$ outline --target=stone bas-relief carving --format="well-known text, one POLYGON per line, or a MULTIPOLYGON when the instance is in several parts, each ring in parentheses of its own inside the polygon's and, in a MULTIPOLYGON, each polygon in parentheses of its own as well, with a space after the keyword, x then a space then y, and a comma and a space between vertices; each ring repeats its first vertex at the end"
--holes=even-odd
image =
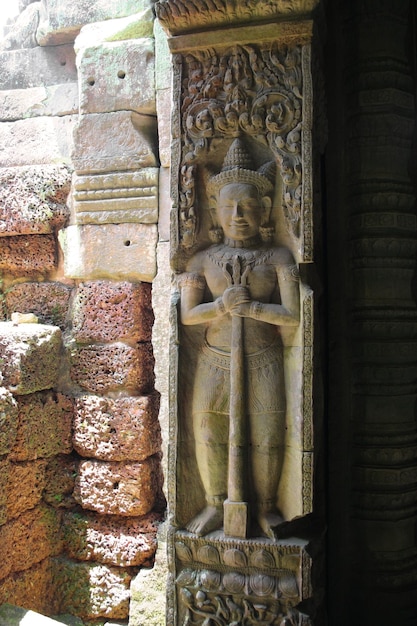
POLYGON ((288 248, 268 245, 274 231, 269 222, 276 165, 271 161, 255 171, 247 148, 241 139, 235 139, 230 146, 220 172, 209 179, 208 187, 210 198, 215 204, 215 220, 219 223, 211 230, 215 237, 223 237, 223 241, 195 254, 188 263, 187 272, 181 276, 181 320, 184 325, 205 324, 204 344, 197 360, 192 406, 196 458, 207 505, 186 527, 196 535, 205 535, 222 527, 226 535, 246 538, 252 532, 274 539, 282 518, 276 506, 277 492, 283 458, 286 407, 282 344, 277 328, 281 326, 297 326, 299 322, 299 299, 298 270, 288 248))

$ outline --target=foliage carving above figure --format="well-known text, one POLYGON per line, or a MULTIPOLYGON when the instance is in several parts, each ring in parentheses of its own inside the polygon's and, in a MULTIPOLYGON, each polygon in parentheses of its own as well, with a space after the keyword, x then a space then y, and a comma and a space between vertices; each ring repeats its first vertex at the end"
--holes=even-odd
POLYGON ((270 219, 275 178, 275 162, 269 161, 256 168, 244 139, 236 138, 230 143, 220 171, 208 179, 207 188, 214 214, 212 230, 216 243, 194 254, 181 277, 181 321, 184 326, 202 325, 205 331, 204 343, 198 355, 192 402, 192 415, 197 465, 205 494, 206 506, 186 525, 189 531, 201 536, 223 527, 225 535, 245 538, 254 533, 275 540, 282 518, 276 506, 278 486, 282 466, 285 441, 286 396, 280 327, 298 327, 300 314, 298 271, 291 253, 287 248, 272 245, 273 229, 270 219))
POLYGON ((282 204, 288 232, 295 239, 300 237, 302 210, 302 99, 303 83, 301 46, 281 44, 275 42, 265 47, 245 46, 236 46, 222 53, 209 50, 186 55, 183 61, 181 122, 182 134, 182 149, 180 169, 180 246, 186 249, 195 247, 198 225, 196 203, 196 165, 203 161, 208 165, 215 157, 221 144, 240 135, 251 137, 269 149, 278 165, 282 181, 282 204))

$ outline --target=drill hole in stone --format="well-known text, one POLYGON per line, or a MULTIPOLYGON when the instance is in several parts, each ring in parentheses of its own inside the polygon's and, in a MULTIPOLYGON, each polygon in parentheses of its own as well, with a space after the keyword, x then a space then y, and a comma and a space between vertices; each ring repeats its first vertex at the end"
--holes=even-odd
POLYGON ((115 482, 113 485, 113 490, 117 490, 119 487, 119 482, 115 482))
POLYGON ((87 82, 88 82, 88 85, 93 86, 95 85, 95 79, 93 78, 89 78, 87 82))
POLYGON ((126 75, 126 74, 123 70, 119 70, 118 74, 117 74, 120 79, 124 79, 126 75))
POLYGON ((125 240, 124 242, 124 246, 129 247, 131 245, 131 241, 129 240, 125 240))
POLYGON ((61 60, 60 63, 61 66, 65 66, 66 64, 66 60, 61 60))

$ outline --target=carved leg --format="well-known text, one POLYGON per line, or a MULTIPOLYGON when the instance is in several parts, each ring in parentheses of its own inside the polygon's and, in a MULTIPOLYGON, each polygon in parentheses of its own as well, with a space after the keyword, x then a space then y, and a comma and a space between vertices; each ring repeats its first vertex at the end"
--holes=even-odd
POLYGON ((223 503, 226 498, 227 490, 228 438, 228 415, 206 412, 195 414, 193 420, 196 454, 196 458, 201 480, 205 491, 207 506, 194 518, 186 525, 189 531, 199 535, 204 535, 223 526, 223 503))

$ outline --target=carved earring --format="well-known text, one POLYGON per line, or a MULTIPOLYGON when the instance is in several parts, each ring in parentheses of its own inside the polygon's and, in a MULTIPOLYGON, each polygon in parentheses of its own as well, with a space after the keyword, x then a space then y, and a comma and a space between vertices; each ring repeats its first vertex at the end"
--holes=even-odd
POLYGON ((270 222, 270 223, 263 225, 262 224, 259 228, 259 232, 261 239, 264 243, 269 243, 273 239, 275 231, 275 229, 274 225, 270 222))
POLYGON ((219 243, 223 242, 224 238, 224 236, 223 229, 219 226, 212 226, 209 230, 209 237, 212 243, 219 243))

